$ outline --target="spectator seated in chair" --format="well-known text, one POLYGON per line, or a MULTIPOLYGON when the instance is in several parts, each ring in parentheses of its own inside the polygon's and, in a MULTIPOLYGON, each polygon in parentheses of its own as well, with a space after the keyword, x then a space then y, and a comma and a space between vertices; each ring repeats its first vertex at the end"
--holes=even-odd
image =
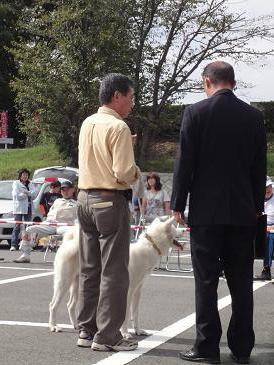
POLYGON ((46 221, 39 225, 35 225, 29 226, 23 234, 22 239, 20 243, 20 248, 22 255, 17 259, 13 262, 20 263, 30 263, 30 255, 32 250, 35 245, 36 237, 42 238, 43 237, 56 234, 64 234, 68 227, 66 226, 51 226, 46 223, 63 223, 74 224, 77 216, 76 213, 77 203, 74 197, 74 187, 72 183, 68 181, 66 181, 61 184, 61 191, 62 197, 55 200, 50 209, 48 213, 46 221))
POLYGON ((266 247, 264 261, 264 266, 261 275, 255 277, 254 280, 271 280, 271 270, 273 253, 274 243, 274 233, 269 232, 272 230, 274 231, 274 200, 273 189, 272 185, 273 183, 271 179, 267 176, 266 187, 265 200, 264 207, 264 211, 267 216, 267 234, 266 247))

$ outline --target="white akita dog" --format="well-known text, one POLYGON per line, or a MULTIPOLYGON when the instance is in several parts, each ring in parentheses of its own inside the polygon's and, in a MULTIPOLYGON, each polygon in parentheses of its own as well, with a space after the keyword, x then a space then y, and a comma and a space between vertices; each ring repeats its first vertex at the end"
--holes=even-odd
POLYGON ((54 293, 51 301, 49 305, 49 327, 52 332, 57 332, 61 330, 56 323, 56 312, 61 302, 69 290, 70 294, 67 306, 70 320, 72 325, 77 329, 77 322, 76 307, 78 299, 79 267, 79 226, 77 225, 73 227, 70 227, 64 235, 61 245, 56 254, 54 262, 54 293))
MULTIPOLYGON (((174 245, 181 248, 183 247, 176 241, 177 230, 173 224, 174 219, 171 218, 163 222, 156 218, 143 234, 141 234, 137 242, 130 245, 129 272, 129 277, 130 281, 128 293, 126 317, 121 329, 122 335, 127 338, 131 337, 128 331, 129 318, 131 317, 135 334, 140 335, 148 335, 145 331, 141 330, 139 326, 139 306, 142 287, 146 278, 159 263, 160 256, 166 256, 170 247, 174 245)), ((78 298, 79 262, 79 227, 72 227, 64 236, 63 242, 56 255, 54 266, 54 294, 49 306, 50 315, 49 318, 49 326, 51 331, 56 332, 60 330, 56 324, 56 312, 61 301, 67 292, 70 291, 70 296, 67 305, 70 319, 73 326, 77 329, 76 310, 76 306, 78 298)))

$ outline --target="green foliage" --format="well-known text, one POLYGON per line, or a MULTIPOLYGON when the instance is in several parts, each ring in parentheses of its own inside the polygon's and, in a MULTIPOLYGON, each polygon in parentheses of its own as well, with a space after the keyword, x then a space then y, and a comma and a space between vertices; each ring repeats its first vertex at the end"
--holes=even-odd
MULTIPOLYGON (((50 144, 45 144, 29 148, 20 149, 0 150, 0 179, 13 179, 17 178, 17 172, 20 168, 25 167, 31 170, 31 172, 39 168, 57 165, 61 165, 65 166, 68 165, 68 161, 60 157, 57 147, 52 143, 50 144)), ((143 171, 173 172, 175 156, 177 148, 177 143, 172 143, 156 144, 153 153, 153 158, 146 161, 143 171)), ((274 151, 269 151, 268 155, 267 172, 269 176, 274 176, 274 151)))
MULTIPOLYGON (((147 160, 144 165, 144 171, 148 171, 167 172, 173 172, 174 168, 174 164, 175 158, 170 156, 170 153, 166 152, 166 155, 163 151, 159 158, 156 158, 151 160, 147 160)), ((274 152, 268 152, 267 157, 267 172, 268 176, 274 176, 274 152)))
POLYGON ((12 54, 10 50, 13 42, 18 39, 20 31, 17 27, 17 23, 18 17, 22 9, 25 5, 27 1, 9 0, 3 0, 0 4, 0 111, 8 111, 9 117, 9 136, 14 138, 15 146, 24 144, 24 136, 20 133, 16 117, 15 99, 15 95, 10 86, 10 82, 15 75, 17 75, 17 68, 12 54))
MULTIPOLYGON (((76 163, 77 159, 78 132, 83 119, 97 110, 98 80, 108 72, 120 72, 132 76, 135 82, 136 100, 135 112, 129 120, 133 132, 137 134, 136 155, 141 168, 147 159, 151 140, 162 135, 171 136, 177 133, 180 124, 176 109, 171 103, 181 103, 186 92, 200 90, 201 82, 194 79, 194 72, 203 62, 229 55, 238 60, 249 60, 253 57, 257 57, 260 53, 248 46, 250 40, 268 37, 271 30, 260 20, 249 20, 242 14, 231 14, 226 7, 228 0, 102 0, 33 0, 30 6, 26 5, 22 10, 16 26, 20 31, 20 39, 15 41, 13 53, 20 71, 13 84, 22 120, 22 129, 28 136, 28 145, 39 143, 49 137, 54 139, 60 152, 76 163)), ((266 50, 260 54, 267 54, 270 50, 266 50)))
POLYGON ((262 111, 266 125, 267 132, 270 133, 274 134, 274 101, 271 101, 267 102, 252 102, 251 104, 255 107, 262 111))
POLYGON ((146 171, 152 171, 169 173, 173 173, 174 167, 174 158, 162 157, 154 160, 149 160, 145 162, 143 170, 146 171))
POLYGON ((17 61, 21 66, 18 77, 13 84, 17 94, 17 100, 23 120, 22 128, 27 134, 29 144, 40 142, 44 136, 50 136, 54 138, 59 150, 73 161, 77 161, 78 134, 81 123, 88 115, 96 111, 98 104, 98 79, 107 73, 123 71, 129 73, 132 60, 130 44, 126 30, 128 26, 127 18, 120 16, 124 1, 120 0, 113 2, 107 0, 51 1, 36 0, 34 6, 27 7, 21 16, 19 25, 28 35, 28 42, 23 36, 14 48, 14 54, 17 61))
POLYGON ((0 179, 16 179, 18 175, 17 171, 24 167, 29 169, 33 173, 36 169, 44 167, 53 166, 59 165, 66 166, 68 161, 61 158, 57 148, 54 144, 48 144, 41 145, 30 148, 18 149, 7 149, 9 150, 0 149, 0 179))
POLYGON ((274 152, 268 152, 267 157, 267 175, 270 176, 274 176, 274 152))

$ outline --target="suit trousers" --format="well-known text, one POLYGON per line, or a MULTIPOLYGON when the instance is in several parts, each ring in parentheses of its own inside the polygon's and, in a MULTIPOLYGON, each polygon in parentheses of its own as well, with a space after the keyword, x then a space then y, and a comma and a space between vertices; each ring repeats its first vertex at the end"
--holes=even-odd
POLYGON ((128 204, 124 196, 119 191, 85 191, 81 190, 78 195, 78 216, 80 227, 80 268, 79 291, 79 308, 78 321, 79 329, 85 331, 91 335, 96 343, 102 344, 113 345, 122 339, 120 328, 125 318, 129 280, 128 266, 129 258, 130 229, 129 222, 129 211, 128 204))
POLYGON ((220 352, 219 345, 222 329, 217 304, 217 290, 218 286, 220 269, 224 270, 232 300, 232 313, 227 333, 228 346, 235 356, 249 356, 254 346, 255 337, 253 329, 253 272, 255 227, 251 226, 211 225, 209 226, 195 226, 191 227, 191 251, 195 282, 196 324, 196 338, 194 349, 200 354, 206 356, 218 356, 220 352))

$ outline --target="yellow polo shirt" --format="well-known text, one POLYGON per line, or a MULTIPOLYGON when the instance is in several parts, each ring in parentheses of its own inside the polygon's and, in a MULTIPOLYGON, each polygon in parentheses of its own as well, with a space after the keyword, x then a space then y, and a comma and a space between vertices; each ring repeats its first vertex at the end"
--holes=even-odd
POLYGON ((128 126, 114 110, 105 106, 99 108, 97 113, 85 119, 80 130, 79 141, 79 180, 78 187, 81 189, 112 189, 123 190, 128 189, 130 184, 134 183, 140 175, 140 170, 135 164, 131 133, 128 126))

